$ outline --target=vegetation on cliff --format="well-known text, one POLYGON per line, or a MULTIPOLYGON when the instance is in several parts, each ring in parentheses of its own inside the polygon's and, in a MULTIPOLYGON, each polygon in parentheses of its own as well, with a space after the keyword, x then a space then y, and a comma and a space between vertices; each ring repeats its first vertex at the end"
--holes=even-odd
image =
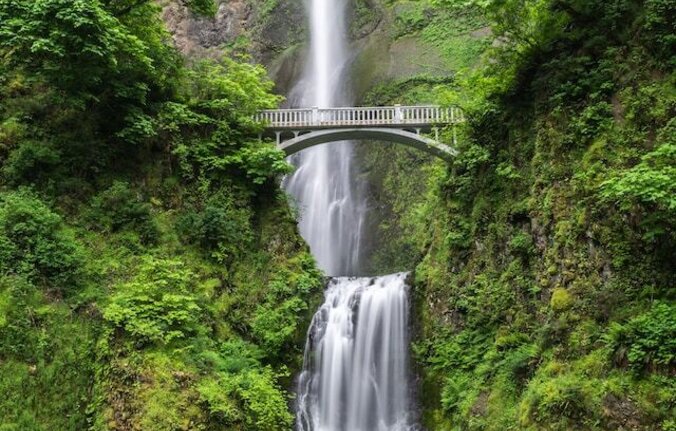
MULTIPOLYGON (((186 65, 174 49, 152 1, 0 0, 0 394, 0 430, 77 430, 94 429, 193 430, 228 429, 255 430, 288 430, 293 419, 288 410, 290 370, 299 367, 306 324, 321 290, 321 276, 296 231, 294 217, 278 187, 277 177, 289 170, 282 153, 255 138, 258 126, 251 121, 252 112, 278 104, 262 69, 232 58, 186 65)), ((208 13, 212 2, 192 1, 191 6, 208 13)))
POLYGON ((415 5, 437 12, 406 17, 415 34, 428 32, 441 8, 448 17, 477 15, 491 25, 494 41, 474 63, 457 69, 454 83, 413 81, 385 83, 370 93, 372 100, 400 101, 423 95, 430 101, 459 104, 467 111, 468 125, 458 132, 460 156, 448 167, 401 150, 379 150, 366 162, 392 205, 384 205, 391 212, 380 225, 382 243, 372 265, 377 268, 416 261, 416 316, 421 321, 414 351, 422 378, 423 420, 428 429, 441 430, 618 430, 674 430, 676 410, 676 322, 674 257, 676 253, 676 149, 675 132, 676 96, 674 2, 621 0, 606 2, 565 0, 465 2, 439 0, 415 5), (383 162, 384 151, 398 155, 383 162), (397 249, 406 252, 396 262, 397 249))

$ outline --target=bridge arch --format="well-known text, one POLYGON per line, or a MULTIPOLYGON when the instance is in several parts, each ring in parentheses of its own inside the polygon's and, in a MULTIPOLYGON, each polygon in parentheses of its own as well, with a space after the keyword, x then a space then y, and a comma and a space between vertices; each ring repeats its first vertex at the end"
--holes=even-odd
POLYGON ((279 142, 278 147, 288 155, 294 154, 314 146, 334 142, 352 140, 374 140, 391 142, 406 145, 425 152, 448 161, 452 160, 457 154, 457 149, 422 135, 401 129, 383 128, 346 128, 340 129, 318 130, 296 136, 292 139, 279 142))

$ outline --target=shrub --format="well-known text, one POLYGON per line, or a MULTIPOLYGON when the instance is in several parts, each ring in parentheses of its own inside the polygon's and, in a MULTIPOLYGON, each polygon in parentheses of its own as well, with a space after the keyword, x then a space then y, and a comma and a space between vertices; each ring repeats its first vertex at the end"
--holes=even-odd
POLYGON ((648 311, 632 319, 624 325, 617 323, 613 324, 605 335, 604 339, 617 364, 627 363, 634 369, 638 371, 649 369, 667 369, 676 365, 676 306, 664 303, 657 303, 648 311))
POLYGON ((117 232, 129 229, 138 233, 143 243, 152 243, 157 239, 158 229, 152 218, 150 204, 141 201, 137 194, 130 187, 127 182, 115 181, 111 187, 95 196, 92 202, 89 217, 91 225, 108 232, 117 232))
MULTIPOLYGON (((633 167, 615 175, 601 185, 601 195, 603 199, 616 203, 621 210, 630 212, 635 210, 637 206, 647 211, 641 222, 645 231, 644 238, 650 240, 664 236, 673 238, 674 217, 676 213, 676 143, 671 137, 672 141, 665 142, 654 150, 642 156, 641 161, 633 167)), ((664 134, 674 133, 674 128, 665 128, 664 134)))
POLYGON ((231 429, 238 429, 256 431, 271 431, 291 429, 293 418, 288 410, 287 401, 282 390, 277 383, 277 376, 270 367, 263 367, 259 365, 235 374, 229 373, 220 373, 220 380, 205 379, 197 386, 201 401, 205 404, 212 420, 231 429))
POLYGON ((233 376, 226 386, 243 406, 245 429, 250 430, 269 431, 290 429, 294 419, 287 409, 287 402, 282 391, 276 383, 276 376, 269 366, 233 376))
POLYGON ((142 342, 168 343, 177 339, 181 339, 198 330, 198 319, 201 309, 191 291, 196 276, 179 261, 147 257, 141 264, 138 275, 133 281, 120 285, 103 312, 104 318, 116 327, 121 328, 133 337, 142 342))
POLYGON ((178 222, 178 229, 186 242, 197 244, 217 261, 221 263, 229 263, 240 254, 243 248, 251 242, 253 234, 250 224, 251 212, 249 208, 236 206, 232 196, 225 191, 209 198, 203 210, 199 212, 190 212, 184 215, 178 222))
POLYGON ((288 270, 279 271, 271 276, 272 278, 265 287, 265 298, 256 309, 251 322, 252 334, 270 357, 292 350, 292 345, 300 342, 305 334, 302 316, 306 316, 310 308, 307 300, 313 292, 319 292, 323 285, 321 275, 314 266, 314 261, 309 254, 301 253, 289 262, 290 266, 288 270))
POLYGON ((25 189, 0 195, 0 275, 18 274, 25 275, 33 282, 66 291, 72 290, 79 282, 84 255, 81 247, 64 227, 61 217, 55 213, 33 193, 25 189))
POLYGON ((10 184, 19 184, 23 182, 36 182, 40 177, 41 173, 48 171, 58 165, 61 156, 58 150, 47 144, 40 142, 26 141, 10 152, 5 163, 3 163, 1 170, 2 175, 10 184))
POLYGON ((529 384, 520 406, 520 422, 526 426, 539 424, 551 430, 588 429, 588 425, 598 416, 598 408, 600 404, 602 388, 596 382, 576 374, 568 373, 551 377, 547 376, 533 379, 529 384))

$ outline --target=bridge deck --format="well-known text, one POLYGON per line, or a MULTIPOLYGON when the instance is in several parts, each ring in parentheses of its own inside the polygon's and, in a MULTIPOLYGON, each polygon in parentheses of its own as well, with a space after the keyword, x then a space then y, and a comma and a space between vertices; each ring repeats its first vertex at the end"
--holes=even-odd
POLYGON ((353 128, 389 127, 394 128, 428 128, 436 126, 450 125, 462 122, 464 118, 460 109, 455 107, 445 108, 434 106, 394 106, 390 107, 361 107, 285 109, 269 110, 263 111, 256 115, 255 119, 266 124, 267 130, 307 130, 353 128))

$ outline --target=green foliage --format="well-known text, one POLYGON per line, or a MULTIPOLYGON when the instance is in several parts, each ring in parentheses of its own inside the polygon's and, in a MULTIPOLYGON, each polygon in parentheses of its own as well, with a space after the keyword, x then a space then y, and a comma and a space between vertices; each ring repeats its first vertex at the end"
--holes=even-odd
POLYGON ((217 9, 216 4, 214 0, 185 0, 185 4, 195 13, 207 16, 212 16, 216 13, 217 9))
POLYGON ((127 15, 115 16, 117 1, 107 5, 97 1, 42 0, 38 1, 2 1, 0 6, 0 49, 7 67, 23 70, 34 79, 42 80, 72 96, 59 101, 83 109, 83 104, 112 97, 122 108, 119 113, 112 113, 108 120, 125 122, 130 106, 143 106, 159 87, 167 84, 167 77, 175 68, 176 57, 170 47, 164 44, 164 34, 159 28, 154 6, 146 4, 127 15))
POLYGON ((241 342, 228 342, 223 345, 220 352, 211 356, 217 364, 218 380, 204 379, 198 387, 201 401, 207 405, 211 419, 218 424, 245 430, 284 430, 291 426, 293 419, 287 409, 287 401, 277 383, 278 375, 269 367, 263 367, 259 361, 260 355, 254 346, 241 342))
POLYGON ((676 56, 674 53, 676 46, 676 34, 674 26, 673 17, 676 9, 673 3, 667 0, 650 0, 645 2, 646 13, 645 14, 645 24, 646 36, 655 50, 658 58, 664 59, 664 63, 673 67, 676 62, 676 56))
MULTIPOLYGON (((519 430, 618 429, 633 420, 638 428, 659 429, 674 413, 663 379, 674 370, 673 358, 665 352, 674 349, 667 340, 673 330, 666 312, 672 308, 674 277, 673 153, 674 81, 672 62, 673 26, 665 24, 674 7, 663 2, 548 0, 468 1, 434 1, 436 17, 479 10, 494 35, 482 58, 459 70, 453 82, 438 84, 436 101, 464 107, 468 122, 455 130, 461 155, 450 166, 376 172, 395 188, 391 231, 407 231, 421 257, 415 271, 416 312, 421 335, 413 351, 423 371, 423 422, 428 429, 477 430, 519 430), (427 180, 427 193, 412 195, 397 192, 427 180)), ((394 83, 378 92, 388 99, 401 100, 411 87, 394 83)), ((419 34, 434 41, 433 16, 419 34)))
POLYGON ((520 406, 520 423, 525 426, 538 424, 553 430, 584 429, 591 429, 598 428, 592 418, 599 413, 595 410, 600 409, 600 398, 602 389, 596 381, 571 373, 564 373, 560 375, 546 376, 536 376, 529 385, 520 406))
POLYGON ((69 231, 65 229, 61 217, 55 213, 33 193, 25 189, 0 195, 0 273, 4 275, 19 274, 27 276, 32 282, 67 293, 75 291, 81 281, 84 252, 69 231))
POLYGON ((298 316, 310 316, 313 312, 307 299, 314 292, 318 292, 323 284, 320 272, 315 269, 312 258, 309 254, 300 254, 290 262, 298 272, 285 271, 275 274, 266 285, 265 295, 261 302, 256 308, 251 325, 252 334, 271 357, 281 356, 305 336, 305 327, 298 321, 298 316))
POLYGON ((92 343, 95 327, 84 322, 64 304, 52 303, 44 291, 20 276, 2 276, 0 282, 0 389, 4 395, 0 401, 1 427, 14 430, 41 429, 82 429, 87 427, 86 402, 93 380, 92 358, 93 354, 92 343))
POLYGON ((39 180, 42 173, 50 170, 60 162, 60 156, 59 151, 50 146, 31 141, 24 141, 8 154, 9 155, 2 167, 2 177, 10 184, 20 184, 25 181, 32 182, 39 180))
POLYGON ((104 318, 115 327, 123 329, 134 338, 142 342, 161 343, 165 344, 177 340, 183 339, 197 331, 197 323, 202 312, 192 292, 194 284, 194 274, 181 262, 177 260, 156 259, 148 256, 139 267, 137 277, 132 281, 119 285, 103 312, 104 318))
POLYGON ((177 143, 174 150, 185 175, 191 178, 215 178, 224 173, 229 172, 246 178, 256 185, 262 184, 269 179, 289 172, 289 167, 284 160, 284 154, 273 147, 250 138, 261 127, 253 122, 253 114, 262 109, 274 107, 281 99, 269 93, 273 85, 265 76, 265 71, 259 66, 236 62, 230 59, 224 59, 220 62, 206 61, 199 62, 189 71, 186 96, 188 103, 181 105, 168 105, 160 119, 160 129, 174 137, 177 143), (197 125, 206 126, 210 132, 205 140, 197 125))
POLYGON ((398 35, 403 35, 413 33, 424 29, 429 23, 434 12, 426 2, 400 2, 402 3, 397 5, 395 23, 398 35))
POLYGON ((157 240, 158 231, 151 214, 151 205, 140 200, 128 183, 116 181, 111 187, 96 195, 92 200, 90 213, 88 217, 93 228, 107 232, 117 232, 128 229, 137 232, 144 243, 151 243, 157 240))
MULTIPOLYGON (((667 234, 673 238, 674 220, 676 213, 676 144, 670 143, 665 143, 654 150, 642 156, 641 161, 632 168, 617 174, 602 184, 602 196, 617 203, 622 210, 629 211, 638 205, 643 207, 648 214, 643 222, 647 230, 646 236, 650 238, 667 234)), ((666 134, 670 129, 672 133, 674 127, 667 129, 666 134)))
POLYGON ((226 190, 208 198, 205 207, 198 212, 191 212, 185 215, 179 222, 178 229, 189 242, 198 244, 209 253, 212 258, 221 263, 230 263, 242 253, 253 238, 253 234, 250 222, 251 216, 250 209, 236 206, 232 196, 226 190))
POLYGON ((260 431, 269 430, 284 430, 292 427, 293 419, 287 408, 287 402, 275 382, 275 376, 271 368, 267 367, 259 370, 252 370, 237 376, 224 382, 224 389, 237 398, 243 407, 243 417, 244 429, 260 431))
POLYGON ((656 369, 670 370, 676 363, 676 313, 676 308, 673 304, 657 303, 648 311, 633 318, 625 324, 615 324, 610 327, 604 338, 607 348, 611 351, 615 362, 621 365, 626 364, 638 371, 656 369))
POLYGON ((476 387, 473 384, 472 376, 465 373, 455 373, 449 377, 444 385, 441 397, 441 405, 447 413, 451 414, 462 411, 463 405, 467 398, 471 396, 471 393, 476 391, 476 387))
MULTIPOLYGON (((33 0, 0 1, 0 243, 0 392, 0 428, 28 430, 139 429, 147 430, 194 429, 282 430, 291 428, 287 391, 289 375, 282 363, 298 369, 311 301, 321 293, 321 277, 301 242, 276 179, 290 168, 273 144, 255 139, 262 126, 253 121, 253 113, 280 103, 263 68, 239 57, 184 64, 161 21, 159 4, 149 0, 33 0)), ((195 13, 212 15, 216 4, 210 0, 183 1, 195 13)))

